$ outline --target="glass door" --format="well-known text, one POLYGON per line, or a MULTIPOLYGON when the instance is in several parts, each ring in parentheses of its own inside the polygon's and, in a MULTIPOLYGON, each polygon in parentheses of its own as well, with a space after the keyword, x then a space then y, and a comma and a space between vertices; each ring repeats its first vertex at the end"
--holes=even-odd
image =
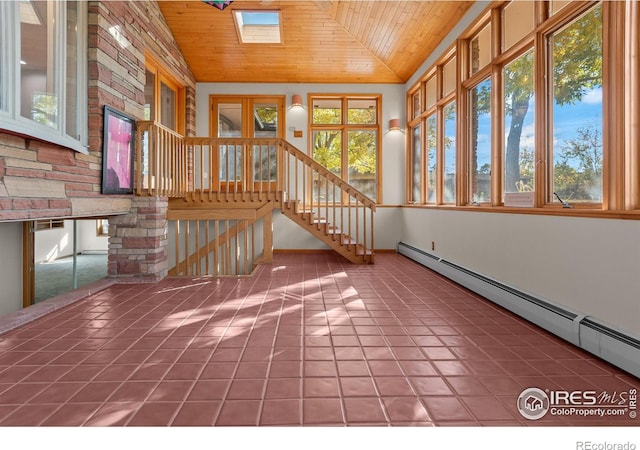
MULTIPOLYGON (((241 140, 236 143, 219 145, 217 153, 213 155, 213 191, 234 192, 241 191, 243 180, 247 179, 244 169, 243 146, 241 140)), ((247 136, 247 125, 245 120, 246 102, 241 98, 226 98, 215 100, 213 104, 214 121, 213 136, 221 138, 242 138, 247 136)))
POLYGON ((223 138, 239 138, 232 143, 226 143, 218 146, 218 151, 214 158, 214 172, 217 178, 213 180, 215 186, 224 191, 241 190, 246 183, 245 189, 251 189, 255 192, 274 191, 277 177, 277 146, 267 140, 284 137, 284 96, 269 97, 259 96, 211 96, 211 109, 210 132, 212 136, 223 138), (248 138, 253 141, 244 140, 248 138))
MULTIPOLYGON (((254 192, 275 191, 275 187, 277 178, 277 146, 265 141, 265 143, 255 143, 251 148, 251 163, 250 171, 253 183, 254 192)), ((282 101, 278 101, 278 99, 262 99, 250 101, 253 118, 251 134, 253 138, 269 138, 274 139, 282 136, 280 124, 280 112, 283 107, 282 101)))

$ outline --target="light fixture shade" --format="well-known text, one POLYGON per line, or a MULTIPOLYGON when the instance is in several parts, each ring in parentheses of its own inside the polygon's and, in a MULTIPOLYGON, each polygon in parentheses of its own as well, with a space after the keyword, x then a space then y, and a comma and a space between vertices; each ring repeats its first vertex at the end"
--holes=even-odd
POLYGON ((233 0, 203 0, 204 3, 208 4, 217 8, 220 10, 223 10, 233 2, 233 0))
POLYGON ((390 119, 389 124, 389 131, 396 131, 400 130, 400 119, 396 118, 392 118, 394 119, 390 119))
POLYGON ((291 106, 293 107, 302 106, 302 96, 297 94, 294 94, 292 97, 292 102, 291 106))

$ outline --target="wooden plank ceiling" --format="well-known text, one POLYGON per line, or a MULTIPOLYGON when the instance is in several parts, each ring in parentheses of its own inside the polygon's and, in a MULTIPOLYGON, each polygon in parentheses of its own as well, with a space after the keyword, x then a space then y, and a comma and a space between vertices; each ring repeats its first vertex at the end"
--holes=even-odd
POLYGON ((420 1, 380 1, 338 0, 312 1, 236 0, 223 11, 199 1, 159 1, 160 8, 188 64, 199 82, 272 82, 295 83, 405 83, 468 9, 474 1, 444 1, 440 0, 420 1), (279 10, 281 14, 282 44, 240 44, 232 10, 279 10))

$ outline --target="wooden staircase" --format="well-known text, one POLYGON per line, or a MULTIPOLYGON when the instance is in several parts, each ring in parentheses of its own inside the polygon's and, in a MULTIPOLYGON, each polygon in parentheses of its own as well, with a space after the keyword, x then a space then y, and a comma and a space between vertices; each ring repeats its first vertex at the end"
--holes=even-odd
POLYGON ((332 224, 327 218, 323 217, 313 210, 305 208, 300 202, 292 201, 284 202, 282 209, 283 214, 299 225, 307 231, 353 263, 362 264, 373 263, 373 251, 348 234, 342 231, 339 227, 332 224))
POLYGON ((183 137, 155 122, 137 122, 136 127, 136 195, 170 197, 168 216, 170 248, 169 253, 174 265, 170 270, 171 275, 235 275, 251 273, 257 263, 272 261, 272 211, 276 209, 351 262, 357 264, 369 264, 374 262, 373 222, 375 202, 286 141, 279 139, 196 138, 183 137))

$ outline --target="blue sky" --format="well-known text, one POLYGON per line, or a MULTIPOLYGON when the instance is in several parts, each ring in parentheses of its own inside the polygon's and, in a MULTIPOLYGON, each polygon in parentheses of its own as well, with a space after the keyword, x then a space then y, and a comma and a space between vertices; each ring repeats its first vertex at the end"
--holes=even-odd
MULTIPOLYGON (((602 123, 602 88, 596 88, 586 92, 581 101, 571 105, 554 105, 554 133, 553 137, 555 150, 558 154, 565 142, 576 137, 578 128, 602 123)), ((481 115, 478 132, 478 167, 490 162, 490 125, 489 114, 481 115)), ((528 111, 523 126, 521 146, 534 149, 534 98, 530 102, 528 111)), ((505 144, 507 138, 510 121, 508 117, 505 126, 505 144)))

